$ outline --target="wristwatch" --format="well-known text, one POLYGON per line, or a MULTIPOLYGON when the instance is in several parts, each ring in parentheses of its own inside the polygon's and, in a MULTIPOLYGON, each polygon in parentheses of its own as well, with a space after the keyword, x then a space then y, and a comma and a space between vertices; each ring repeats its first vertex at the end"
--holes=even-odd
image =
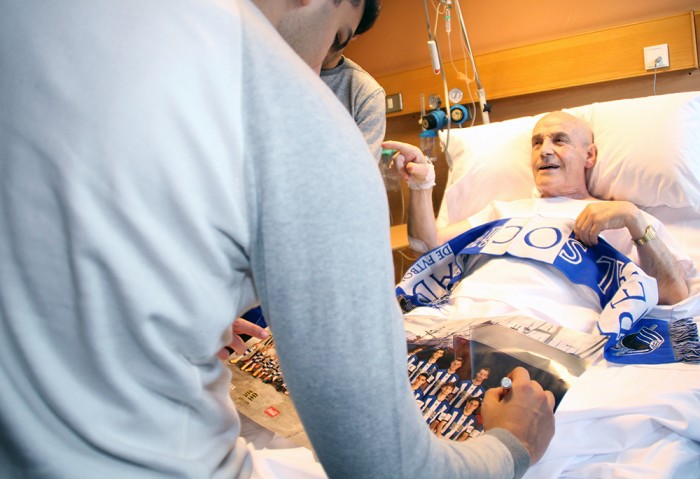
POLYGON ((648 243, 654 239, 657 235, 655 230, 652 225, 647 225, 644 235, 640 238, 632 240, 637 246, 641 246, 648 243))

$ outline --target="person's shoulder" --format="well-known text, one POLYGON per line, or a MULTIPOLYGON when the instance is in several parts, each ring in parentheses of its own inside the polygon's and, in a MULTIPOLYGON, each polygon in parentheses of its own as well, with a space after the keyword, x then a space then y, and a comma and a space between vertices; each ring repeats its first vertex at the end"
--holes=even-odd
POLYGON ((241 97, 249 130, 256 135, 264 134, 268 152, 273 144, 281 150, 288 139, 293 136, 298 141, 300 137, 334 137, 334 142, 315 142, 313 147, 325 152, 318 154, 348 156, 367 146, 360 132, 347 134, 355 126, 352 118, 347 115, 347 111, 330 89, 324 88, 321 78, 284 40, 265 16, 253 5, 242 1, 242 32, 239 47, 242 51, 241 65, 242 87, 245 94, 241 97), (257 128, 269 122, 269 108, 274 108, 281 117, 305 119, 289 123, 288 128, 257 128))
POLYGON ((240 48, 250 56, 251 66, 263 66, 267 68, 271 65, 277 65, 280 70, 297 69, 303 71, 308 70, 308 67, 281 36, 263 13, 253 4, 249 2, 239 2, 237 12, 240 18, 241 28, 241 37, 240 48))
POLYGON ((343 56, 343 60, 340 66, 344 67, 343 68, 363 73, 369 75, 369 73, 364 70, 361 66, 349 58, 345 56, 343 56))
POLYGON ((358 64, 347 57, 342 57, 345 59, 339 67, 343 67, 345 71, 350 72, 353 77, 361 79, 366 83, 372 85, 373 87, 383 89, 379 83, 370 73, 365 70, 358 64))

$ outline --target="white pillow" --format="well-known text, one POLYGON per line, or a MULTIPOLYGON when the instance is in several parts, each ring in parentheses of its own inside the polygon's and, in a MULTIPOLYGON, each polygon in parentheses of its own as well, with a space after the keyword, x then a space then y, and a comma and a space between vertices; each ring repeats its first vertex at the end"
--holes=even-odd
POLYGON ((624 199, 645 207, 666 206, 674 208, 690 207, 700 214, 700 92, 691 92, 609 102, 594 104, 592 124, 598 149, 598 161, 589 178, 589 190, 594 196, 605 199, 624 199))
MULTIPOLYGON (((592 104, 565 110, 587 120, 593 129, 598 150, 598 161, 589 178, 589 189, 594 196, 604 199, 629 200, 642 207, 666 206, 674 208, 690 207, 700 215, 700 91, 673 94, 592 104)), ((442 226, 462 220, 477 212, 492 200, 510 200, 530 197, 534 186, 530 165, 530 139, 532 129, 540 115, 462 129, 451 130, 447 154, 452 166, 437 222, 442 226)), ((447 135, 442 131, 440 140, 445 141, 447 135)))
MULTIPOLYGON (((531 131, 539 117, 531 116, 485 125, 451 130, 446 152, 447 160, 452 165, 438 217, 438 223, 440 227, 463 220, 480 210, 493 200, 501 200, 506 201, 530 197, 534 186, 530 163, 530 145, 531 131)), ((446 139, 446 132, 442 131, 439 135, 444 146, 446 139)))

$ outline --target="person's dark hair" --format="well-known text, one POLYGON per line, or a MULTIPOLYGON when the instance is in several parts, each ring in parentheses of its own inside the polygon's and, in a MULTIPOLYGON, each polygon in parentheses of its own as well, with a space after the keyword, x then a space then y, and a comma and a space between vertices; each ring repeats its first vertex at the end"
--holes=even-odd
POLYGON ((468 406, 472 401, 476 401, 479 405, 474 409, 475 410, 471 413, 475 415, 480 414, 480 409, 483 404, 482 398, 478 398, 476 397, 470 396, 464 404, 463 408, 465 409, 469 407, 468 406))
MULTIPOLYGON (((365 3, 363 13, 359 23, 353 35, 355 37, 369 30, 374 24, 379 15, 381 8, 381 0, 365 0, 365 3)), ((331 47, 331 51, 342 51, 347 45, 351 39, 349 38, 341 44, 334 42, 331 47)), ((348 0, 356 8, 362 0, 348 0)), ((337 7, 343 0, 333 0, 333 2, 337 7)))
POLYGON ((451 387, 454 391, 455 386, 455 382, 448 382, 450 383, 446 383, 440 386, 439 391, 441 391, 445 388, 447 387, 451 387))
MULTIPOLYGON (((355 36, 362 34, 371 29, 380 14, 381 6, 381 0, 365 0, 365 4, 363 14, 357 28, 354 33, 355 36)), ((359 3, 360 0, 350 0, 355 4, 359 3)))
MULTIPOLYGON (((354 36, 359 35, 371 29, 380 14, 381 6, 381 0, 365 0, 365 4, 363 14, 357 28, 354 33, 354 36)), ((349 0, 353 6, 358 6, 361 0, 349 0)), ((336 5, 342 2, 344 0, 332 0, 336 5)))

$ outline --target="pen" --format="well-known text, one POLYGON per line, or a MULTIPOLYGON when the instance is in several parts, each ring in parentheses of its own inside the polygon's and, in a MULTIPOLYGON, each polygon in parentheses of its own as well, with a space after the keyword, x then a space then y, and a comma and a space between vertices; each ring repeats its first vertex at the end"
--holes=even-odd
POLYGON ((512 386, 512 381, 511 379, 507 377, 503 377, 501 380, 501 386, 503 389, 503 396, 505 396, 510 390, 512 386))

